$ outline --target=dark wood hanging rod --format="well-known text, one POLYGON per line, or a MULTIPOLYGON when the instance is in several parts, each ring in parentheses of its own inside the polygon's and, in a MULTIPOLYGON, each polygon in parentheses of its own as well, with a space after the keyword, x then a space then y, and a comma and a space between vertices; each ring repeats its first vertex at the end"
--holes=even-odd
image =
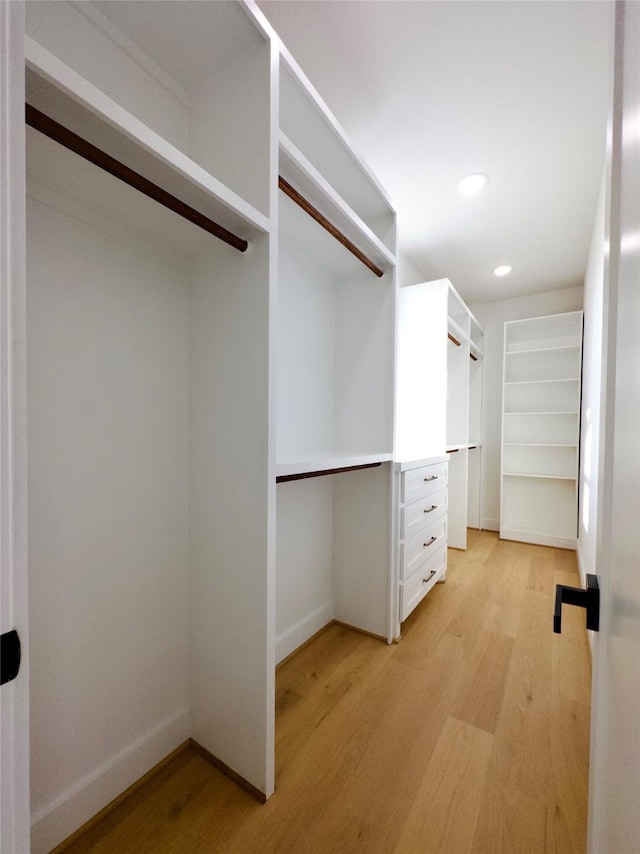
POLYGON ((446 452, 448 454, 456 453, 460 451, 459 447, 455 449, 447 449, 446 452))
POLYGON ((378 277, 382 277, 385 273, 379 267, 360 250, 335 226, 322 214, 303 196, 290 184, 281 176, 279 176, 279 189, 285 193, 288 197, 305 211, 310 216, 324 228, 362 263, 378 277))
POLYGON ((311 478, 371 468, 381 466, 380 462, 372 463, 338 468, 321 470, 295 474, 276 476, 276 483, 279 483, 311 478))
POLYGON ((478 361, 478 359, 474 354, 470 353, 470 358, 474 361, 478 361))
POLYGON ((207 217, 82 138, 30 105, 25 103, 25 118, 27 124, 110 174, 208 232, 241 252, 247 250, 248 242, 207 217))
POLYGON ((451 333, 448 333, 448 339, 453 342, 457 347, 461 346, 461 342, 454 337, 451 333))

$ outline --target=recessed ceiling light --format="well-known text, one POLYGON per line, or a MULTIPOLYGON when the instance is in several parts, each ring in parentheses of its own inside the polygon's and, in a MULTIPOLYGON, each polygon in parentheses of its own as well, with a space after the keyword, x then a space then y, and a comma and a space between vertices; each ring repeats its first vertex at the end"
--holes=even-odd
POLYGON ((484 188, 488 182, 488 176, 482 173, 474 173, 466 176, 459 181, 456 186, 460 193, 470 196, 476 194, 484 188))
POLYGON ((512 267, 508 265, 503 265, 496 267, 493 271, 495 275, 500 277, 508 275, 512 271, 512 267))

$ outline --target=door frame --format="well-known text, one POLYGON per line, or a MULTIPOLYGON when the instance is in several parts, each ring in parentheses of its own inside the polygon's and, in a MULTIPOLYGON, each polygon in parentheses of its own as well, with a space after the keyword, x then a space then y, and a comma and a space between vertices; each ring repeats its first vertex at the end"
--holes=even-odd
POLYGON ((0 6, 0 353, 0 629, 3 633, 16 629, 21 639, 22 659, 18 676, 0 688, 0 850, 5 854, 22 854, 30 849, 29 716, 27 561, 26 350, 26 259, 24 119, 24 3, 1 1, 0 6))
POLYGON ((640 66, 636 55, 640 33, 640 3, 617 0, 615 7, 615 31, 612 105, 607 135, 605 233, 604 287, 600 427, 600 478, 598 494, 597 545, 596 564, 600 582, 600 631, 593 639, 591 745, 587 851, 591 854, 628 850, 640 842, 640 820, 637 797, 640 780, 640 724, 632 718, 640 696, 640 675, 637 670, 640 632, 637 608, 640 601, 640 540, 632 502, 640 495, 640 462, 637 451, 640 405, 637 378, 640 374, 640 350, 636 326, 640 315, 638 292, 640 284, 640 217, 638 209, 638 177, 640 170, 640 66), (631 726, 620 734, 619 712, 631 726), (630 660, 636 664, 636 673, 620 670, 630 660))

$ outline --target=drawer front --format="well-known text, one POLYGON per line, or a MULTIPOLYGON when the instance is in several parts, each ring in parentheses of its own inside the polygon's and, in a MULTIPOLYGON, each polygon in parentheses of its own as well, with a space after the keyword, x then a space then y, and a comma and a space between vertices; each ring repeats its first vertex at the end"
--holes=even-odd
POLYGON ((400 537, 406 541, 447 513, 447 489, 445 488, 436 493, 429 495, 402 508, 401 512, 400 537))
POLYGON ((420 569, 404 582, 400 584, 400 620, 403 621, 426 595, 443 575, 446 569, 446 547, 442 546, 428 560, 420 569))
POLYGON ((440 518, 406 542, 401 545, 400 554, 400 580, 405 580, 418 570, 422 563, 430 559, 433 552, 439 550, 446 542, 446 516, 440 518))
POLYGON ((439 491, 447 485, 447 462, 445 462, 404 471, 402 475, 402 502, 406 504, 439 491))

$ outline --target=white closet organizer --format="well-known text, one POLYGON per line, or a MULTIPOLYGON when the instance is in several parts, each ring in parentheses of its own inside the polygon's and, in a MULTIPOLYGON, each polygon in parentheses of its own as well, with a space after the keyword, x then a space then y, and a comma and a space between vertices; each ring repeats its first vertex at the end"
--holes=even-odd
POLYGON ((581 380, 582 311, 505 323, 500 537, 545 545, 575 549, 577 533, 580 386, 581 380))
POLYGON ((393 455, 394 332, 395 316, 395 214, 382 190, 353 152, 318 96, 287 53, 283 52, 280 69, 280 149, 277 413, 277 661, 281 660, 333 619, 390 640, 390 465, 393 455))
POLYGON ((276 173, 271 168, 271 43, 245 10, 235 3, 26 3, 26 102, 31 105, 27 131, 28 216, 27 221, 29 539, 33 852, 49 850, 190 736, 262 799, 273 791, 274 434, 269 420, 270 266, 276 247, 269 207, 276 173), (74 135, 131 172, 169 194, 198 224, 213 221, 236 235, 232 247, 65 147, 74 135), (62 145, 49 137, 59 124, 70 132, 62 145))
POLYGON ((467 527, 480 527, 483 336, 482 329, 448 279, 442 279, 400 289, 399 300, 396 426, 396 460, 404 462, 438 456, 446 452, 449 457, 448 484, 448 546, 465 549, 467 527))
POLYGON ((274 669, 280 659, 333 618, 388 640, 395 636, 397 590, 390 579, 395 327, 395 212, 376 180, 351 150, 343 133, 253 2, 28 2, 26 8, 27 302, 32 831, 34 853, 50 850, 188 737, 261 800, 274 790, 274 669))

